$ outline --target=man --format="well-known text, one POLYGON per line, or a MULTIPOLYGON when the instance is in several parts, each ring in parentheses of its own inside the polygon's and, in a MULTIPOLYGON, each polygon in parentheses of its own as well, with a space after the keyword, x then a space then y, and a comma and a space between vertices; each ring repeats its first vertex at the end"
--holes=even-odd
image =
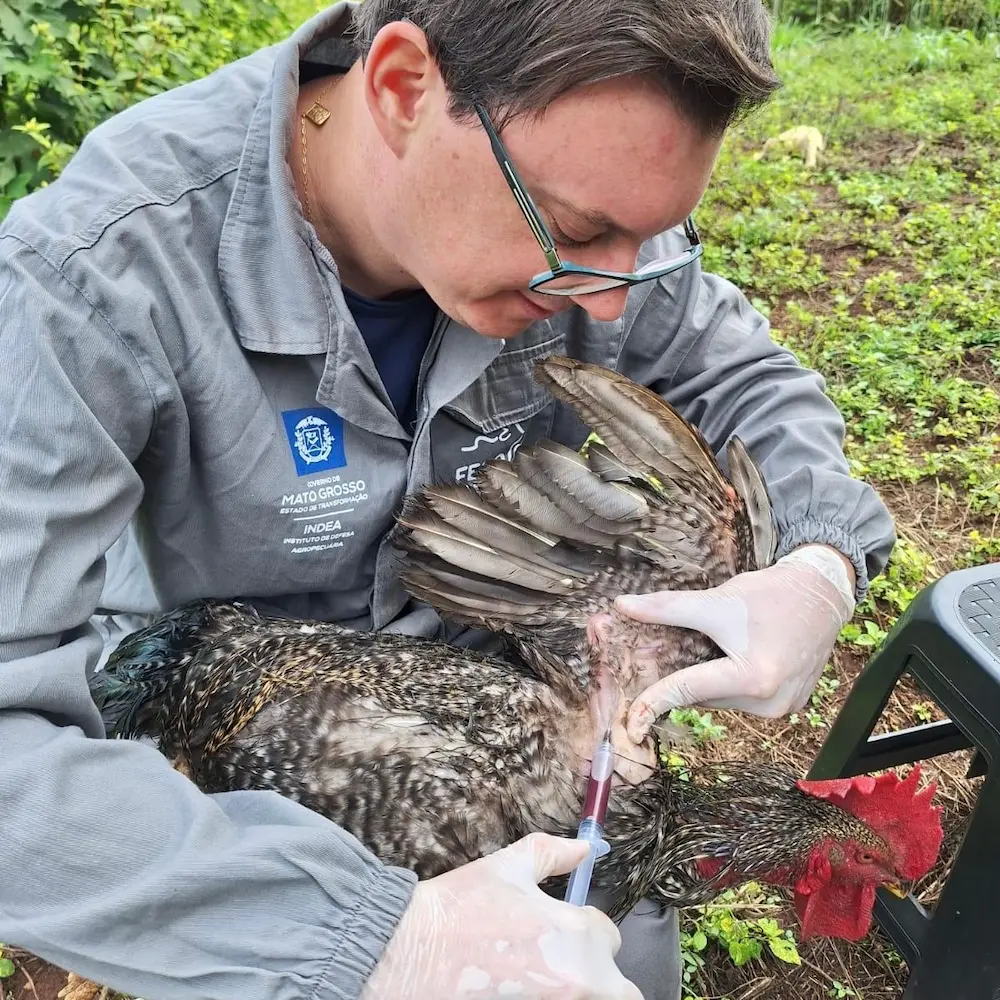
POLYGON ((803 703, 867 580, 882 569, 894 538, 890 519, 870 489, 849 477, 841 449, 843 426, 819 379, 770 341, 765 321, 730 284, 700 272, 691 215, 708 182, 726 124, 777 86, 768 58, 768 17, 758 2, 414 0, 367 0, 361 7, 337 3, 281 45, 124 112, 93 132, 59 180, 16 205, 0 231, 0 674, 0 811, 4 848, 0 936, 92 978, 151 998, 404 997, 632 997, 679 997, 676 915, 632 913, 619 933, 596 909, 577 910, 540 892, 535 883, 580 861, 577 843, 537 836, 425 884, 379 862, 337 826, 268 792, 204 796, 147 745, 106 742, 84 678, 101 657, 100 614, 164 609, 198 596, 243 596, 285 613, 465 641, 402 592, 385 537, 403 494, 429 480, 467 480, 482 462, 548 435, 575 447, 586 431, 531 380, 532 361, 554 351, 613 366, 656 389, 698 424, 717 453, 738 432, 763 468, 778 517, 779 562, 703 595, 658 594, 621 601, 624 612, 705 630, 727 655, 656 685, 631 707, 629 731, 638 740, 658 711, 694 701, 777 715, 803 703), (148 580, 128 561, 134 521, 148 580))

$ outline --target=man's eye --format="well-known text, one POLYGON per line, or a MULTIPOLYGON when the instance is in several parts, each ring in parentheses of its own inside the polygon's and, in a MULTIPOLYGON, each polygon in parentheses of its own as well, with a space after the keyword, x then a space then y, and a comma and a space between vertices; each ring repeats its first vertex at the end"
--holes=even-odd
POLYGON ((592 236, 585 239, 581 239, 570 236, 556 223, 555 219, 549 216, 549 227, 553 237, 560 246, 567 249, 581 248, 585 247, 594 242, 598 237, 592 236))
POLYGON ((587 246, 593 239, 579 240, 572 238, 557 227, 553 229, 553 236, 560 245, 568 249, 579 248, 587 246))

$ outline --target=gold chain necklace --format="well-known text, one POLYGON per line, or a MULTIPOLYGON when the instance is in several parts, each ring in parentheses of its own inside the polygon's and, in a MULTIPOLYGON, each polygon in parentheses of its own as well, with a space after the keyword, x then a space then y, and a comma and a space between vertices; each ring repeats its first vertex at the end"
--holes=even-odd
POLYGON ((334 74, 327 83, 317 99, 312 104, 300 117, 301 174, 302 178, 303 198, 306 220, 312 222, 308 188, 307 140, 306 135, 306 120, 311 121, 317 128, 323 126, 330 117, 331 113, 321 102, 338 77, 334 74))

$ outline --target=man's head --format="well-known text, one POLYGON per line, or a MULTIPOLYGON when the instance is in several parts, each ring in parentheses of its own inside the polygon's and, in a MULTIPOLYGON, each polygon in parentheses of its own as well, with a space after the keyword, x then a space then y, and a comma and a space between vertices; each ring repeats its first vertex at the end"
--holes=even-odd
POLYGON ((554 236, 561 258, 584 266, 632 272, 641 242, 681 223, 693 211, 708 182, 726 126, 762 101, 778 86, 769 58, 769 18, 759 0, 713 0, 696 4, 667 0, 521 0, 367 0, 355 10, 355 38, 363 59, 348 76, 368 114, 354 117, 361 127, 366 175, 377 195, 366 200, 367 229, 390 259, 387 271, 403 277, 403 285, 424 287, 447 314, 488 336, 512 337, 545 314, 577 303, 599 320, 616 320, 625 305, 625 287, 567 299, 526 290, 531 277, 547 269, 546 260, 505 179, 475 106, 480 104, 494 124, 524 184, 554 236))

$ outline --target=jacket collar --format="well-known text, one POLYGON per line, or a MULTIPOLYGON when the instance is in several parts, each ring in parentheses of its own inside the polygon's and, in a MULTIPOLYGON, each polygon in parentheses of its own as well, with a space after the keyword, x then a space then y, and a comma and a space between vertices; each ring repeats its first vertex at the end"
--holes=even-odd
POLYGON ((356 57, 352 45, 343 35, 351 22, 352 2, 339 2, 306 22, 288 39, 276 47, 272 71, 252 115, 238 167, 231 203, 223 223, 218 260, 220 276, 237 336, 246 349, 260 352, 299 355, 325 353, 341 326, 351 320, 341 292, 334 261, 303 216, 287 161, 296 135, 296 105, 299 88, 299 63, 305 56, 336 69, 348 69, 356 57))

